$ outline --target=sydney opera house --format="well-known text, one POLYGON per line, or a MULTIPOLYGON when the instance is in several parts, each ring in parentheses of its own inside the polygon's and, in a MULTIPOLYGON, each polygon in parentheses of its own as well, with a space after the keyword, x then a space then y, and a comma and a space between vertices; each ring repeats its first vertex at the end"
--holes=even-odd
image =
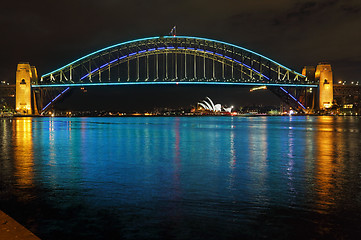
POLYGON ((232 106, 228 108, 222 107, 222 105, 220 104, 214 104, 212 100, 208 97, 206 97, 206 99, 200 102, 198 102, 198 106, 203 110, 213 112, 226 112, 230 113, 232 110, 233 106, 232 106))

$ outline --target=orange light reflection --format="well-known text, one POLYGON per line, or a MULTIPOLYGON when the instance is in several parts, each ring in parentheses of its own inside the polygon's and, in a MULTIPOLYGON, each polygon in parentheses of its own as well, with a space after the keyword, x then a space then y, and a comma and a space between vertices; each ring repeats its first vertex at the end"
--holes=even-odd
POLYGON ((29 188, 33 187, 33 181, 34 175, 33 168, 34 164, 32 130, 32 122, 31 118, 22 118, 18 119, 13 119, 13 127, 14 131, 13 135, 14 147, 14 158, 15 174, 17 183, 20 188, 29 188))
POLYGON ((327 210, 331 208, 336 203, 335 194, 336 189, 336 184, 335 179, 341 180, 337 176, 341 169, 343 165, 342 163, 338 163, 338 159, 335 159, 336 153, 338 146, 343 146, 342 139, 336 136, 337 132, 333 131, 334 121, 333 117, 319 117, 320 129, 315 138, 316 148, 316 176, 317 200, 317 208, 322 212, 327 210))

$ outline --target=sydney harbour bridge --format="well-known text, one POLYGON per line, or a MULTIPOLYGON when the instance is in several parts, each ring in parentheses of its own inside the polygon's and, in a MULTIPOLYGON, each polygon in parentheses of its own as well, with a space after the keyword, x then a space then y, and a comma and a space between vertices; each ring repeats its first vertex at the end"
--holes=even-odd
POLYGON ((26 68, 31 68, 25 64, 19 64, 17 74, 17 85, 29 85, 31 89, 31 96, 26 96, 26 100, 22 100, 20 87, 17 87, 17 112, 27 104, 27 110, 32 109, 39 113, 45 112, 61 97, 65 96, 70 89, 75 87, 148 84, 181 84, 249 86, 265 86, 295 109, 306 110, 306 105, 313 107, 315 99, 311 105, 306 101, 307 90, 320 87, 320 78, 309 78, 263 55, 233 44, 205 38, 185 36, 162 36, 160 37, 152 37, 128 41, 107 47, 89 54, 53 71, 43 75, 38 80, 36 71, 28 69, 31 75, 26 76, 26 68))

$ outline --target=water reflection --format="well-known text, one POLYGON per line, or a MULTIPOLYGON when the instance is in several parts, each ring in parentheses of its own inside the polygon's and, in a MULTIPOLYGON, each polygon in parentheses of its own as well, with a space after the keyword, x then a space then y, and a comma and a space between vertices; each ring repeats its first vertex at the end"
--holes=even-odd
MULTIPOLYGON (((28 189, 34 187, 34 160, 32 123, 32 118, 17 118, 12 121, 13 123, 13 139, 14 147, 13 145, 14 153, 14 167, 15 171, 14 174, 16 178, 17 186, 19 188, 28 189)), ((21 192, 25 195, 20 196, 25 200, 33 194, 21 192)))
POLYGON ((263 117, 256 121, 252 121, 247 132, 248 138, 247 146, 248 156, 247 162, 249 171, 248 172, 251 178, 251 185, 248 187, 251 189, 257 189, 257 191, 252 191, 255 201, 260 202, 267 202, 267 196, 266 198, 267 191, 266 187, 267 173, 267 160, 269 151, 268 146, 268 139, 267 118, 263 117))
POLYGON ((55 134, 56 134, 54 130, 54 118, 49 118, 48 125, 49 123, 48 132, 48 140, 49 148, 46 150, 49 151, 49 163, 53 166, 57 165, 56 164, 57 159, 56 158, 56 153, 58 149, 56 148, 55 141, 55 134))
POLYGON ((11 146, 12 138, 12 131, 8 131, 12 129, 12 120, 6 119, 7 118, 1 119, 0 117, 0 124, 1 122, 0 131, 1 137, 0 135, 1 142, 0 140, 1 157, 3 158, 3 162, 0 162, 2 168, 0 172, 1 173, 5 171, 10 171, 12 164, 11 158, 12 152, 11 146))
POLYGON ((335 124, 336 120, 334 117, 318 117, 318 129, 315 141, 317 151, 316 154, 316 173, 315 177, 317 189, 316 190, 318 195, 317 206, 321 212, 327 212, 328 209, 333 208, 336 203, 338 192, 337 185, 343 185, 341 175, 343 171, 343 164, 344 158, 342 155, 345 144, 342 137, 337 133, 335 124))
MULTIPOLYGON (((72 209, 71 214, 78 214, 76 220, 93 221, 103 229, 108 226, 99 212, 108 211, 115 220, 114 229, 138 234, 143 227, 154 232, 176 233, 189 231, 189 236, 201 237, 199 226, 217 239, 222 239, 224 232, 237 239, 242 238, 244 232, 257 226, 277 232, 281 229, 291 236, 295 229, 301 226, 299 216, 303 219, 306 227, 319 222, 314 216, 330 216, 337 210, 351 209, 360 214, 361 205, 359 184, 361 168, 360 157, 360 120, 329 117, 281 117, 229 118, 207 117, 197 118, 14 118, 13 122, 1 120, 1 153, 0 157, 2 184, 8 189, 16 188, 16 191, 1 192, 2 196, 22 196, 19 201, 36 196, 58 213, 68 208, 72 209), (74 212, 80 202, 84 207, 74 212)), ((67 229, 68 224, 61 220, 54 225, 67 229)), ((332 226, 333 222, 325 219, 326 223, 332 226)), ((314 231, 323 230, 312 225, 314 231)), ((59 216, 50 216, 56 220, 59 216)), ((158 234, 150 237, 157 238, 158 234)), ((31 219, 36 222, 41 220, 31 219)))
MULTIPOLYGON (((290 205, 294 205, 295 201, 295 197, 297 193, 297 191, 296 187, 294 183, 295 173, 295 165, 297 160, 296 156, 297 152, 295 152, 296 145, 295 140, 296 142, 296 134, 297 130, 292 126, 292 120, 293 120, 292 116, 290 116, 289 121, 290 126, 288 128, 287 142, 287 146, 286 146, 288 151, 287 156, 286 154, 285 159, 287 159, 286 167, 286 171, 288 190, 290 194, 289 197, 289 203, 290 205)), ((302 162, 298 164, 302 165, 302 162)), ((303 146, 298 146, 301 147, 303 146)))
POLYGON ((237 160, 236 156, 235 135, 234 126, 232 125, 229 138, 230 151, 230 155, 229 166, 233 173, 233 171, 236 166, 237 160))
MULTIPOLYGON (((181 163, 180 146, 181 142, 180 127, 180 122, 179 118, 176 118, 175 122, 175 126, 174 130, 175 134, 174 153, 174 181, 176 192, 178 192, 179 194, 180 180, 181 163)), ((180 195, 178 194, 177 194, 178 196, 180 195)))

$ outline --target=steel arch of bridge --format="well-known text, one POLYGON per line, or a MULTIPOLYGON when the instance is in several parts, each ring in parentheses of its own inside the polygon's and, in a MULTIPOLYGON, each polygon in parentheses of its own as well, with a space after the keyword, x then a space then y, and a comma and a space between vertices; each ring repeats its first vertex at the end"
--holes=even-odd
POLYGON ((317 87, 317 83, 309 81, 305 76, 282 65, 260 54, 233 44, 205 38, 182 36, 163 36, 146 38, 120 43, 97 51, 80 58, 56 70, 42 76, 38 84, 33 85, 33 87, 63 87, 101 85, 162 84, 211 84, 234 85, 264 85, 284 87, 317 87))

